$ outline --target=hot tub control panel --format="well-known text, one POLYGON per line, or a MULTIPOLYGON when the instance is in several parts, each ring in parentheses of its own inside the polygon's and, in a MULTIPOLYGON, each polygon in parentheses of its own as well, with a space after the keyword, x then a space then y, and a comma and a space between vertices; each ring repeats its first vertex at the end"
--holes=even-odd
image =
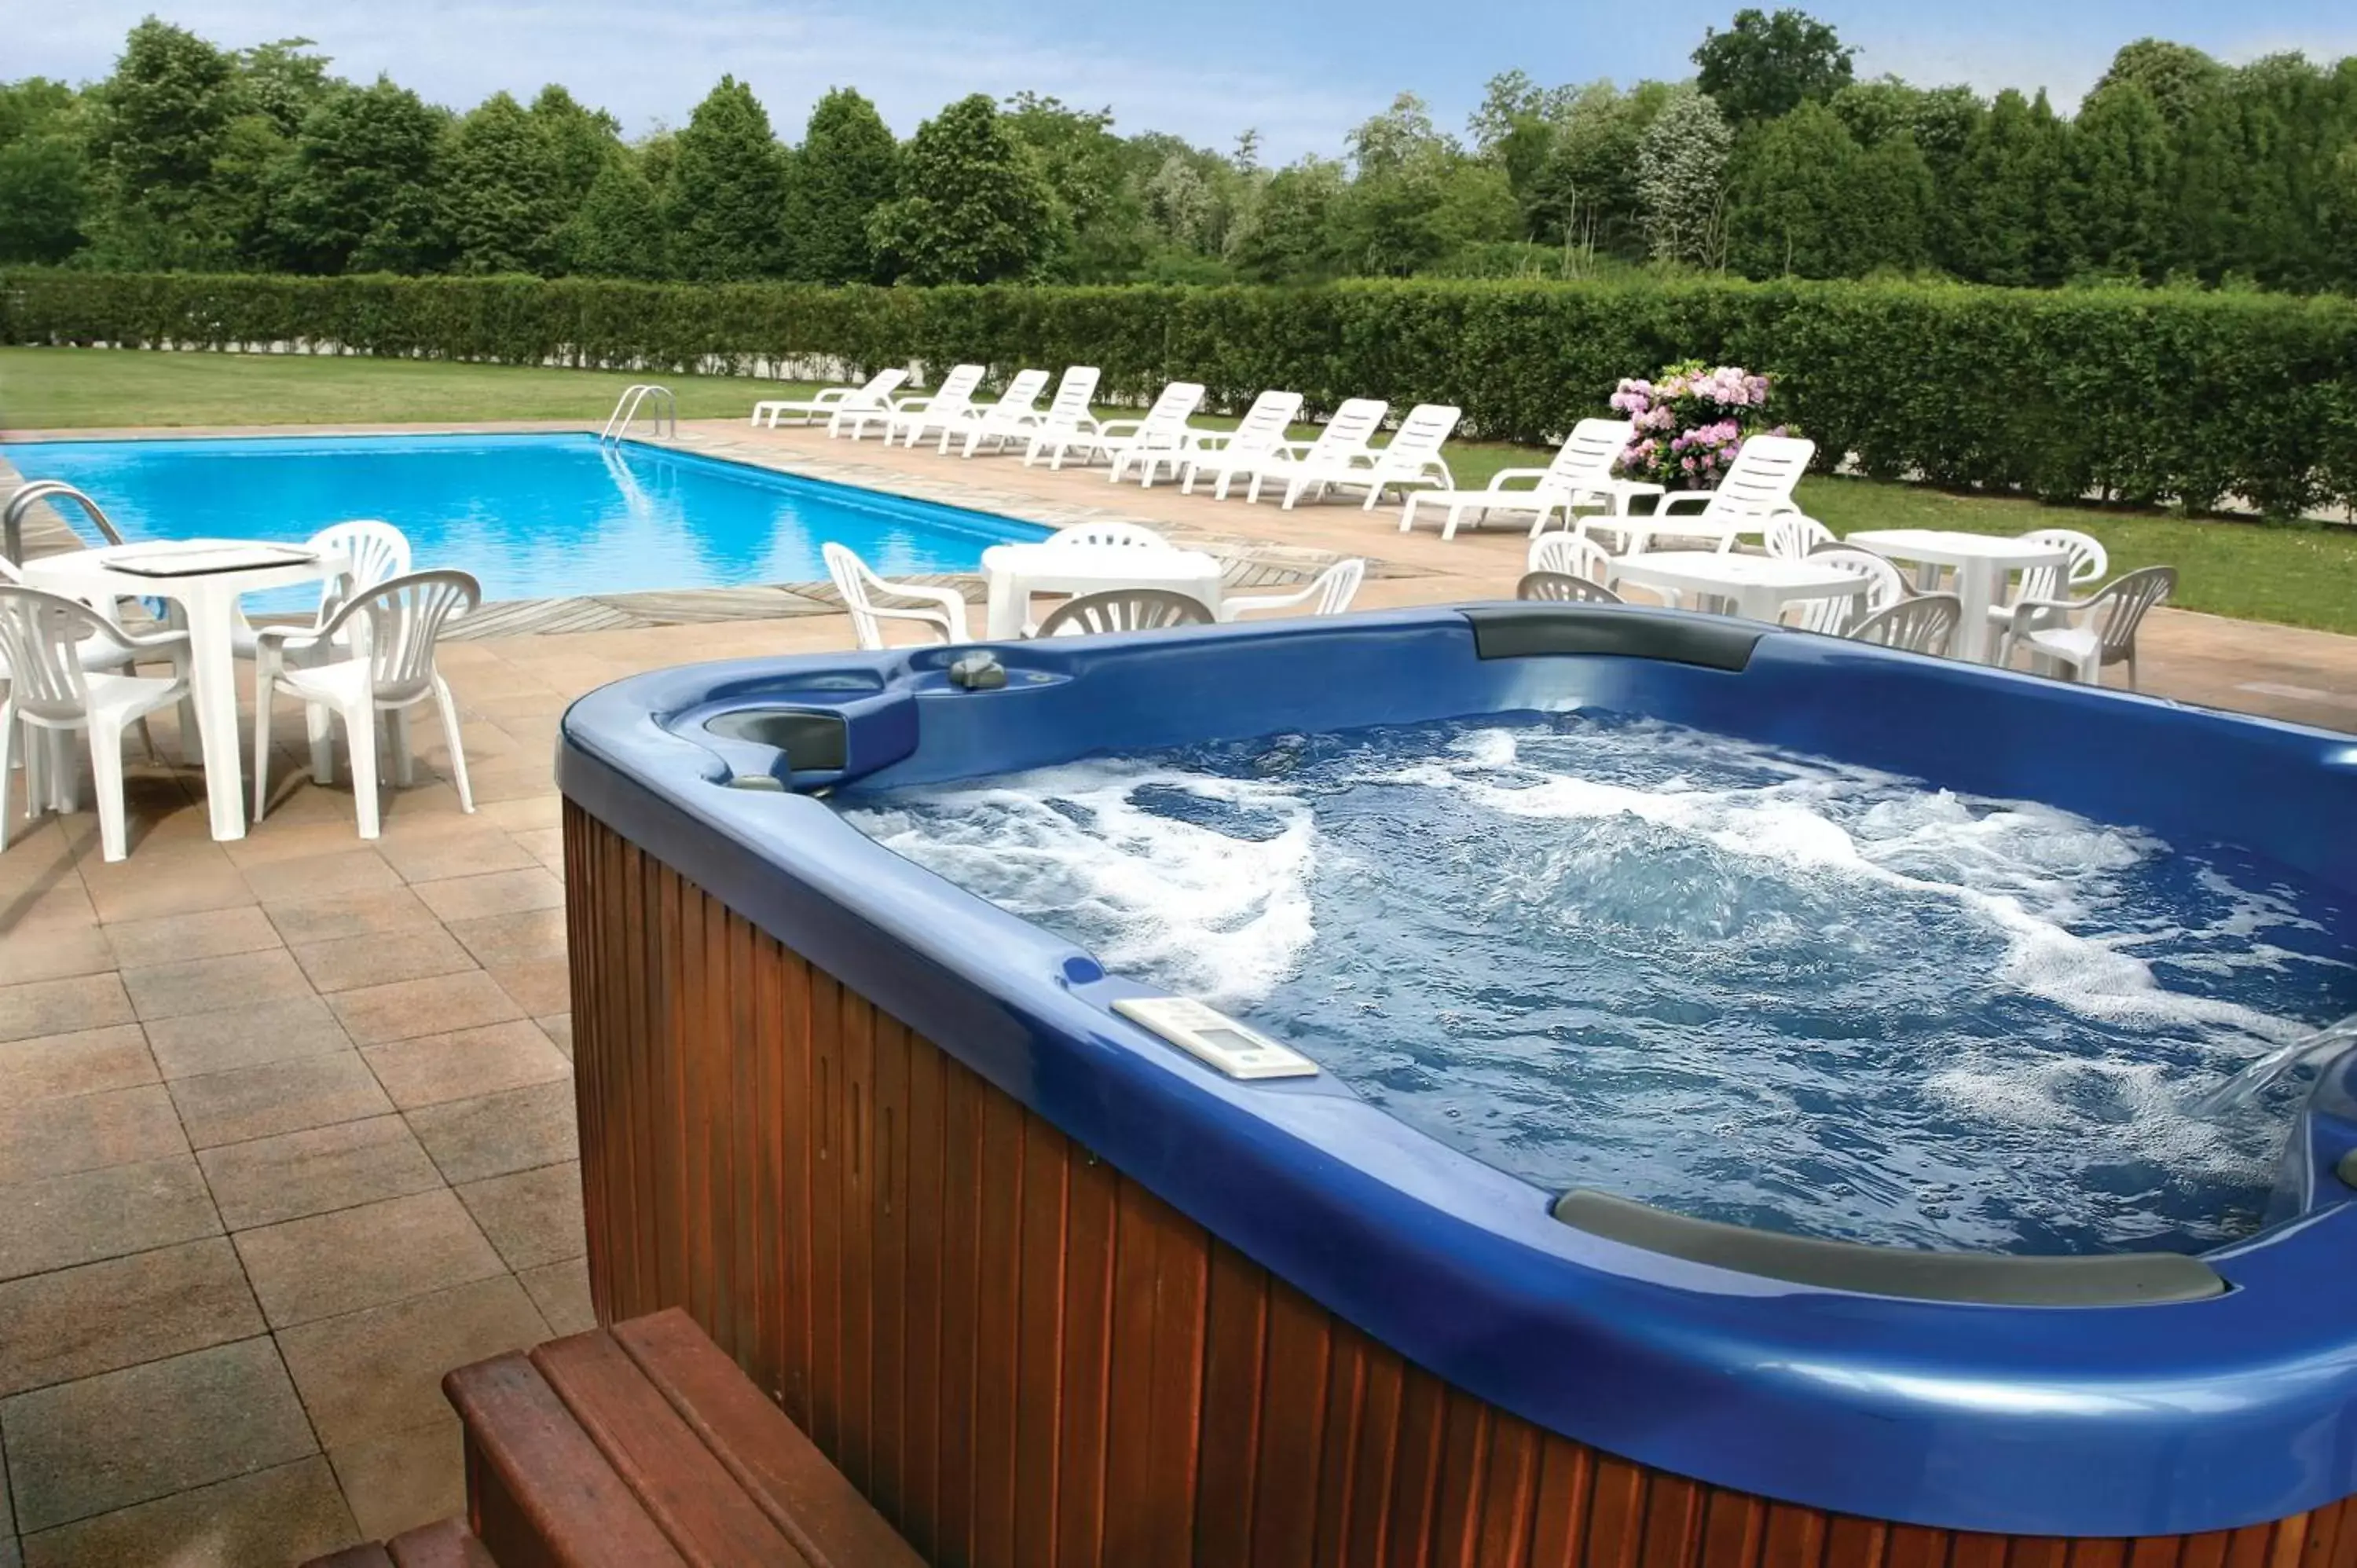
POLYGON ((1123 998, 1113 1003, 1114 1010, 1157 1034, 1232 1079, 1246 1079, 1313 1076, 1319 1070, 1308 1058, 1265 1036, 1200 1002, 1180 997, 1123 998))

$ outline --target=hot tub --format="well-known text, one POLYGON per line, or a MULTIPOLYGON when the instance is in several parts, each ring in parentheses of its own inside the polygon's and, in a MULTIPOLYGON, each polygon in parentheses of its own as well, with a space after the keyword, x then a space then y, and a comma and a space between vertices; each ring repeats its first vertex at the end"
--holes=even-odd
POLYGON ((589 1270, 600 1320, 686 1306, 923 1552, 940 1563, 2357 1563, 2357 1058, 2327 1062, 2287 1135, 2262 1228, 2211 1251, 2033 1258, 1846 1243, 1697 1220, 1620 1198, 1534 1187, 1428 1138, 1324 1075, 1236 1078, 1116 1010, 1157 991, 883 848, 830 803, 851 795, 1214 740, 1584 708, 1645 715, 2182 839, 2233 843, 2335 890, 2357 890, 2357 741, 1723 619, 1630 608, 1515 604, 1007 646, 740 661, 669 670, 611 684, 572 708, 560 746, 589 1270))

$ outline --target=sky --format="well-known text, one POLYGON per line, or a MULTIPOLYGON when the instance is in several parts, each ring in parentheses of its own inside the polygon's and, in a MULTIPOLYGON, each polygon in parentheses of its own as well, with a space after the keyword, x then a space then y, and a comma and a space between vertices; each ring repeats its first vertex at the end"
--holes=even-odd
MULTIPOLYGON (((705 0, 679 7, 651 0, 413 0, 361 5, 349 0, 12 0, 0 46, 0 79, 37 74, 80 81, 105 76, 129 27, 151 10, 225 47, 307 36, 357 81, 383 72, 436 102, 464 108, 503 88, 524 99, 550 81, 619 115, 630 134, 679 124, 724 71, 749 81, 784 135, 796 140, 812 102, 832 85, 856 86, 904 136, 943 103, 974 91, 1049 92, 1080 107, 1111 106, 1122 133, 1160 129, 1223 148, 1246 126, 1259 130, 1265 158, 1340 153, 1344 133, 1405 90, 1423 95, 1444 127, 1459 128, 1491 75, 1517 67, 1542 83, 1683 76, 1706 27, 1726 25, 1737 0, 1477 0, 1464 11, 1415 0, 1201 0, 1142 7, 1133 0, 705 0)), ((1922 85, 2046 87, 2066 110, 2100 74, 2118 44, 2148 34, 2194 44, 2233 62, 2290 48, 2329 58, 2357 52, 2357 13, 2303 0, 1985 0, 1941 9, 1857 0, 1810 0, 1806 6, 1859 48, 1859 74, 1894 73, 1922 85)))

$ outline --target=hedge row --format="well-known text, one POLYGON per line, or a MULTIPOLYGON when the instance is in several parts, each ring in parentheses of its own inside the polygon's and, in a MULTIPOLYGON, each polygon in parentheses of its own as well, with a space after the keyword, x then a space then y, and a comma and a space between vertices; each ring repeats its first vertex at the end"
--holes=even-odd
POLYGON ((1297 388, 1318 410, 1356 394, 1460 404, 1469 434, 1542 443, 1602 407, 1616 381, 1684 358, 1740 363, 1778 375, 1787 414, 1833 453, 1847 453, 1868 473, 2066 499, 2093 494, 2204 509, 2233 496, 2276 516, 2357 503, 2357 299, 2118 290, 2050 293, 1910 284, 1355 282, 1312 287, 829 288, 812 285, 656 285, 582 280, 156 275, 31 271, 0 274, 0 342, 224 348, 286 342, 367 354, 671 371, 729 370, 821 358, 862 370, 895 363, 1099 364, 1109 393, 1144 398, 1168 379, 1201 380, 1216 405, 1237 408, 1265 386, 1297 388))

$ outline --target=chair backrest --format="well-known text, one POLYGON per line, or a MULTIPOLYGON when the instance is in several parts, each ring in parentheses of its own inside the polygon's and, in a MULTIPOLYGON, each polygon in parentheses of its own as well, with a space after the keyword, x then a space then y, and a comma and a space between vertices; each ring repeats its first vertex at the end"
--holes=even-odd
POLYGON ((1840 635, 1859 618, 1883 610, 1906 599, 1910 593, 1902 575, 1888 559, 1860 548, 1833 543, 1808 553, 1809 564, 1829 566, 1866 580, 1867 587, 1863 596, 1841 596, 1803 601, 1800 625, 1806 629, 1840 635))
POLYGON ((453 570, 436 570, 399 576, 354 594, 320 628, 319 636, 327 640, 350 628, 355 657, 368 660, 372 690, 379 702, 403 702, 425 693, 434 678, 436 649, 446 624, 473 609, 480 601, 480 584, 469 574, 453 570))
POLYGON ((1051 373, 1043 370, 1026 369, 1017 372, 1010 381, 998 401, 983 408, 985 415, 996 418, 1026 413, 1036 413, 1039 396, 1049 381, 1051 373))
POLYGON ((1767 554, 1772 558, 1795 559, 1806 556, 1818 548, 1835 542, 1832 531, 1814 520, 1797 512, 1776 514, 1764 528, 1764 542, 1767 554))
POLYGON ((1566 532, 1545 533, 1531 542, 1527 554, 1526 571, 1579 576, 1601 584, 1608 575, 1610 554, 1592 539, 1566 532))
POLYGON ((1590 418, 1578 421, 1548 466, 1544 485, 1550 489, 1576 489, 1583 483, 1607 482, 1635 435, 1634 421, 1590 418))
POLYGON ((1212 614, 1202 602, 1189 596, 1164 589, 1131 588, 1107 591, 1074 598, 1054 611, 1039 626, 1035 636, 1089 635, 1212 623, 1212 614))
POLYGON ((985 366, 974 363, 954 365, 946 374, 927 401, 922 417, 932 420, 953 416, 974 407, 973 396, 985 372, 985 366))
POLYGON ((309 537, 308 547, 324 553, 342 553, 351 563, 348 574, 323 584, 319 617, 323 620, 355 594, 411 572, 412 553, 409 542, 398 528, 385 521, 354 520, 329 525, 309 537))
POLYGON ((1293 392, 1268 390, 1259 393, 1226 444, 1225 451, 1231 455, 1266 454, 1284 441, 1293 422, 1298 415, 1303 400, 1302 394, 1293 392))
POLYGON ((883 370, 873 376, 845 401, 862 405, 873 405, 884 402, 909 379, 909 372, 904 367, 883 370))
POLYGON ((1089 415, 1092 400, 1101 377, 1101 371, 1095 367, 1076 366, 1066 369, 1043 421, 1047 425, 1069 429, 1089 415))
POLYGON ((1055 546, 1088 545, 1134 547, 1161 550, 1171 548, 1166 538, 1152 529, 1137 524, 1120 521, 1104 521, 1070 526, 1057 531, 1043 542, 1055 546))
POLYGON ((72 721, 87 712, 89 688, 80 646, 94 634, 127 650, 130 645, 118 628, 95 611, 76 600, 24 586, 12 572, 7 582, 0 584, 0 666, 5 666, 11 681, 10 695, 19 714, 36 719, 72 721))
POLYGON ((1854 621, 1843 635, 1852 639, 1924 654, 1942 655, 1948 651, 1962 612, 1961 599, 1953 594, 1931 594, 1900 600, 1854 621))
POLYGON ((2178 575, 2174 567, 2152 566, 2126 573, 2102 587, 2086 601, 2102 649, 2102 664, 2111 664, 2134 657, 2136 630, 2146 614, 2173 593, 2178 575))
POLYGON ((2100 580, 2108 569, 2107 553, 2100 542, 2083 532, 2062 529, 2035 531, 2019 537, 2025 542, 2066 553, 2068 559, 2062 567, 2038 567, 2023 573, 2018 595, 2021 599, 2061 599, 2069 597, 2073 589, 2100 580))
POLYGON ((1319 616, 1340 615, 1348 610, 1362 583, 1367 563, 1361 558, 1347 558, 1330 565, 1321 572, 1316 582, 1317 592, 1310 613, 1319 616))
POLYGON ((1327 424, 1319 431, 1308 456, 1311 461, 1349 453, 1364 451, 1389 408, 1383 400, 1351 399, 1340 405, 1327 424))
POLYGON ((1745 441, 1712 495, 1702 515, 1717 518, 1737 517, 1756 518, 1792 509, 1792 493, 1815 452, 1815 443, 1803 438, 1757 435, 1745 441))
POLYGON ((1619 604, 1624 602, 1614 591, 1583 576, 1549 571, 1532 571, 1522 577, 1517 584, 1516 598, 1526 600, 1619 604))
POLYGON ((1461 416, 1461 410, 1452 405, 1417 404, 1405 416, 1393 440, 1380 452, 1379 460, 1385 467, 1416 467, 1436 456, 1461 416))
POLYGON ((1183 427, 1200 404, 1206 390, 1201 383, 1176 381, 1166 384, 1139 423, 1140 433, 1167 431, 1183 427))
POLYGON ((822 543, 822 553, 831 581, 843 598, 853 626, 857 648, 875 651, 886 646, 869 592, 869 582, 882 583, 856 553, 845 545, 830 541, 822 543))

